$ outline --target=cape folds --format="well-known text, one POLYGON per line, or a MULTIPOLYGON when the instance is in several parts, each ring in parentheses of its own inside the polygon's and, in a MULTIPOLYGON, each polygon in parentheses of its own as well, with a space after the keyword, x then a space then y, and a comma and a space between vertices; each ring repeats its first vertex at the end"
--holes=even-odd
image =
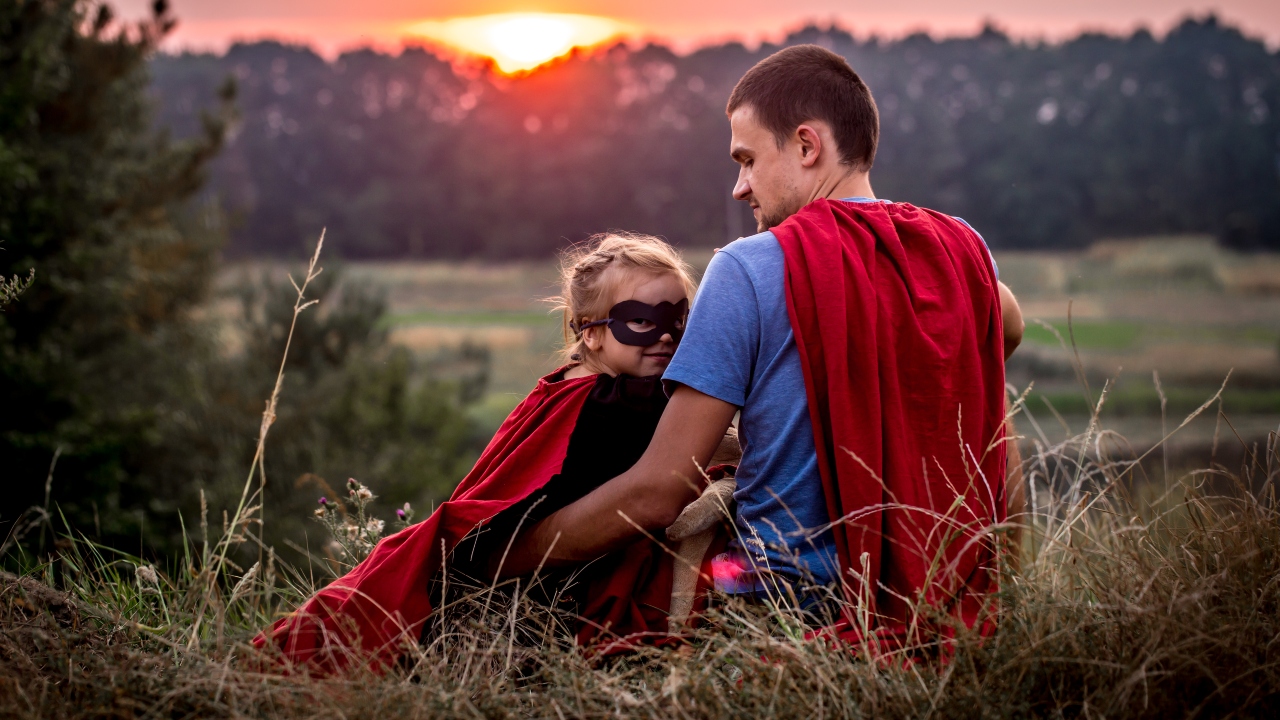
POLYGON ((937 609, 972 626, 985 618, 997 581, 993 525, 1005 521, 1004 379, 1002 321, 996 277, 985 246, 972 230, 954 218, 902 203, 854 203, 824 199, 813 202, 773 230, 785 254, 788 310, 802 361, 822 480, 837 543, 845 594, 853 605, 866 611, 825 632, 887 650, 915 643, 915 634, 938 618, 927 617, 937 609))
MULTIPOLYGON (((468 475, 428 519, 382 540, 365 560, 253 640, 257 648, 272 647, 286 664, 311 674, 332 674, 359 662, 389 668, 417 641, 432 610, 429 584, 467 533, 544 488, 563 469, 576 425, 599 378, 595 376, 564 380, 564 367, 541 380, 527 398, 508 416, 468 475)), ((645 538, 588 566, 579 578, 585 589, 582 623, 577 637, 580 643, 608 649, 665 632, 671 588, 671 560, 658 544, 645 538)), ((644 437, 638 445, 642 450, 649 438, 644 437)))

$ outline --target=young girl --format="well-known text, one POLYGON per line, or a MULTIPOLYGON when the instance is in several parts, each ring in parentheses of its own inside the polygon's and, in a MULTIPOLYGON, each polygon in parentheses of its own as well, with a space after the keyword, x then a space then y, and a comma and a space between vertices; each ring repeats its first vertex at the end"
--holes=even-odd
MULTIPOLYGON (((667 401, 660 380, 680 340, 694 287, 688 267, 671 245, 651 236, 610 232, 567 252, 562 261, 562 306, 567 364, 539 381, 528 397, 508 416, 476 464, 451 495, 427 520, 381 541, 368 558, 255 639, 255 646, 273 645, 288 663, 304 664, 309 672, 334 672, 354 663, 393 664, 409 645, 416 643, 440 593, 432 591, 445 572, 463 574, 487 585, 500 574, 502 556, 515 534, 634 465, 646 449, 667 401)), ((591 564, 581 579, 576 609, 583 619, 580 642, 597 639, 603 629, 617 636, 666 630, 672 561, 656 543, 645 539, 591 564)))

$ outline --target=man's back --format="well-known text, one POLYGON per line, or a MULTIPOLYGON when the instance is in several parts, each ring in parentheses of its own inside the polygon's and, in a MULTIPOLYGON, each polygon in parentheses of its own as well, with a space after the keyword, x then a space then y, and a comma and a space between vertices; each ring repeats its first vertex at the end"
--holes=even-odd
MULTIPOLYGON (((719 251, 708 266, 690 315, 686 335, 664 378, 740 407, 739 436, 743 445, 743 457, 737 475, 737 521, 743 542, 758 536, 765 545, 769 569, 793 575, 796 563, 816 584, 827 585, 838 577, 838 561, 830 532, 819 532, 831 521, 823 492, 801 360, 787 309, 784 254, 775 235, 769 231, 735 241, 719 251)), ((879 202, 870 198, 845 198, 846 202, 879 202)))

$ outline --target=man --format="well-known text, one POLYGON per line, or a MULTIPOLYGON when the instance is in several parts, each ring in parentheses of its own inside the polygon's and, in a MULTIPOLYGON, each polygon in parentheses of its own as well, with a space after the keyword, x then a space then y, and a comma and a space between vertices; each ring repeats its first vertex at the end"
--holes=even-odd
POLYGON ((744 455, 737 471, 736 520, 739 535, 723 564, 735 573, 716 573, 719 589, 756 595, 785 582, 803 599, 816 588, 838 588, 863 615, 846 617, 846 630, 861 638, 870 632, 896 643, 915 630, 913 610, 918 599, 952 610, 971 625, 984 613, 994 581, 990 527, 1004 519, 1003 359, 1021 339, 1022 321, 1012 294, 998 280, 983 240, 962 221, 911 206, 875 200, 869 178, 878 139, 878 115, 870 91, 842 57, 811 45, 788 48, 760 62, 741 79, 728 102, 732 156, 741 168, 733 196, 751 205, 761 233, 728 245, 712 260, 695 301, 683 342, 664 375, 672 397, 647 452, 632 469, 526 531, 507 557, 503 574, 526 574, 542 562, 553 565, 585 562, 671 524, 697 493, 693 484, 737 412, 744 455))

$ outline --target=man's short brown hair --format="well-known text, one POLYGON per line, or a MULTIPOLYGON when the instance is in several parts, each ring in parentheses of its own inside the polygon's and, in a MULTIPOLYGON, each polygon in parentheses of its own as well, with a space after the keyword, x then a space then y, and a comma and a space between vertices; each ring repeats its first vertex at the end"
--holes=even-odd
POLYGON ((868 87, 842 56, 816 45, 806 44, 786 48, 760 61, 741 78, 731 94, 726 111, 729 115, 744 106, 752 107, 758 122, 773 134, 780 147, 803 122, 820 119, 831 126, 842 162, 863 171, 872 168, 878 142, 879 128, 878 110, 868 87))

